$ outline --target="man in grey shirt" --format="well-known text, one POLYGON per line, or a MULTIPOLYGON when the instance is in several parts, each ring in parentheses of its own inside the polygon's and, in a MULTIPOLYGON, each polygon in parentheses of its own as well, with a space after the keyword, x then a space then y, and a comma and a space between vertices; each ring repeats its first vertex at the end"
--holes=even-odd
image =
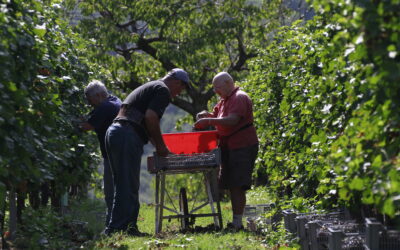
POLYGON ((183 69, 175 68, 168 73, 165 77, 160 80, 152 81, 145 84, 132 91, 123 102, 119 113, 112 124, 107 131, 106 136, 106 148, 110 163, 113 175, 115 193, 110 222, 106 227, 105 234, 109 235, 115 232, 124 231, 133 236, 142 236, 137 227, 137 219, 140 207, 138 194, 140 181, 140 171, 141 159, 143 152, 143 147, 150 139, 155 147, 158 155, 163 156, 170 154, 169 150, 165 144, 161 134, 160 125, 160 120, 166 108, 173 98, 182 92, 185 88, 190 87, 188 74, 183 69))

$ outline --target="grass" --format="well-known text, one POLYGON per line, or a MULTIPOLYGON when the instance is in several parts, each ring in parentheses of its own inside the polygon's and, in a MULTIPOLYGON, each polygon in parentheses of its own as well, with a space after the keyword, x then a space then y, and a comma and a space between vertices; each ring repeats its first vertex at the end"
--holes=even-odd
MULTIPOLYGON (((272 225, 263 225, 263 230, 256 233, 248 231, 231 232, 226 230, 216 231, 210 231, 202 230, 213 223, 213 217, 197 218, 195 222, 194 227, 201 230, 194 230, 196 232, 182 232, 180 229, 180 223, 177 219, 167 220, 163 220, 163 230, 159 235, 155 236, 155 207, 151 204, 149 205, 145 204, 141 206, 138 222, 138 226, 141 231, 151 235, 147 237, 132 237, 122 234, 116 234, 111 237, 101 238, 94 242, 93 248, 98 249, 109 249, 113 248, 120 249, 298 249, 294 239, 283 229, 281 221, 272 227, 272 225)), ((270 201, 268 194, 262 187, 249 191, 247 196, 248 204, 264 204, 270 201)), ((224 227, 231 219, 231 206, 229 201, 221 202, 221 207, 224 227)), ((212 211, 206 207, 195 213, 208 213, 212 211)), ((189 208, 194 204, 189 203, 189 208)), ((165 215, 172 214, 168 211, 165 215)), ((169 203, 169 207, 174 206, 169 203)), ((246 222, 244 218, 244 226, 246 222)))
MULTIPOLYGON (((154 237, 155 226, 154 221, 154 206, 145 205, 141 207, 138 226, 141 231, 151 234, 149 237, 132 237, 122 234, 113 235, 112 237, 99 239, 93 246, 97 249, 107 249, 111 248, 126 249, 175 249, 179 248, 194 249, 265 249, 269 247, 274 247, 268 245, 269 243, 266 239, 265 235, 252 232, 241 231, 239 232, 230 232, 225 230, 209 232, 204 232, 184 233, 180 231, 179 222, 175 220, 168 221, 164 220, 163 232, 154 237)), ((223 220, 225 225, 230 217, 230 205, 223 201, 222 206, 223 220)), ((203 218, 196 220, 195 226, 199 227, 202 226, 204 227, 212 223, 212 217, 208 218, 203 218)))
MULTIPOLYGON (((132 237, 125 234, 115 234, 110 237, 99 236, 104 227, 105 206, 102 199, 89 200, 71 201, 68 212, 61 217, 47 208, 35 211, 29 209, 25 211, 24 228, 20 232, 13 246, 18 249, 22 248, 35 249, 163 249, 298 249, 292 237, 286 233, 280 222, 273 225, 259 224, 258 227, 263 229, 256 232, 245 231, 233 232, 225 230, 217 231, 207 230, 213 222, 213 217, 196 218, 193 232, 181 232, 180 223, 177 219, 163 220, 163 231, 155 236, 155 205, 142 203, 138 220, 138 226, 140 231, 150 234, 145 237, 132 237)), ((270 201, 268 194, 262 187, 249 191, 247 196, 248 204, 264 204, 270 201)), ((224 227, 231 219, 231 206, 229 201, 223 201, 221 207, 224 227)), ((195 213, 208 213, 212 211, 207 206, 195 213)), ((179 207, 176 196, 171 198, 176 202, 175 207, 179 207)), ((189 200, 189 209, 193 204, 189 200)), ((172 214, 168 211, 165 215, 172 214)), ((172 203, 167 206, 173 207, 172 203)), ((246 219, 243 224, 246 225, 246 219)))

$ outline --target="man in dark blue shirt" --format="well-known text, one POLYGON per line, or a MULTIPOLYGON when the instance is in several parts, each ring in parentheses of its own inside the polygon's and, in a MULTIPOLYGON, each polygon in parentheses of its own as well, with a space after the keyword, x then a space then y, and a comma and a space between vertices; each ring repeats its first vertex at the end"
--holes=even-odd
POLYGON ((137 228, 137 219, 139 212, 139 197, 140 171, 141 159, 143 152, 143 146, 150 140, 156 148, 157 155, 165 156, 170 153, 161 135, 160 124, 160 120, 171 99, 181 93, 185 88, 190 87, 188 74, 182 69, 175 68, 168 73, 163 79, 149 82, 137 88, 129 94, 122 104, 120 111, 112 124, 107 131, 105 140, 106 144, 106 148, 113 174, 115 193, 110 223, 106 227, 105 234, 108 235, 115 232, 124 231, 131 235, 138 236, 142 235, 137 228))
POLYGON ((87 121, 81 123, 80 126, 83 131, 93 130, 96 132, 99 142, 104 164, 104 173, 103 178, 105 199, 107 207, 106 225, 108 225, 110 218, 113 200, 113 196, 114 190, 111 170, 105 147, 105 135, 108 128, 112 123, 119 111, 121 104, 120 99, 109 94, 104 84, 97 80, 92 80, 86 87, 84 92, 87 100, 90 105, 95 108, 89 113, 87 121))

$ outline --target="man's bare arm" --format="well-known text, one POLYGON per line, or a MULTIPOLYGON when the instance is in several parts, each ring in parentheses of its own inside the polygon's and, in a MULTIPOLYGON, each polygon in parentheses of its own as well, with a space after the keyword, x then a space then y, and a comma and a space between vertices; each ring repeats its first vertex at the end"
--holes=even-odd
POLYGON ((157 113, 150 109, 148 109, 147 111, 146 109, 145 118, 144 116, 146 127, 150 135, 152 141, 156 149, 157 154, 161 156, 167 156, 170 152, 168 148, 166 146, 161 134, 160 124, 160 120, 157 114, 157 113))
POLYGON ((195 128, 198 129, 202 129, 206 127, 211 125, 216 126, 214 125, 229 126, 234 126, 239 122, 241 118, 239 115, 235 114, 230 114, 229 116, 221 118, 203 118, 197 121, 194 125, 195 128))

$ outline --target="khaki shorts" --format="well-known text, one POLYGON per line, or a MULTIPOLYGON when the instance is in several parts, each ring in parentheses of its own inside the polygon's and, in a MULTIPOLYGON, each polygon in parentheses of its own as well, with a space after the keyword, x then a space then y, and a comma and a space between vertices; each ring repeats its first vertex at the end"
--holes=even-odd
POLYGON ((252 180, 252 174, 254 166, 258 151, 258 144, 256 144, 251 146, 232 150, 221 148, 222 162, 218 178, 220 188, 224 189, 228 189, 236 187, 240 187, 244 190, 247 190, 251 188, 252 180))

